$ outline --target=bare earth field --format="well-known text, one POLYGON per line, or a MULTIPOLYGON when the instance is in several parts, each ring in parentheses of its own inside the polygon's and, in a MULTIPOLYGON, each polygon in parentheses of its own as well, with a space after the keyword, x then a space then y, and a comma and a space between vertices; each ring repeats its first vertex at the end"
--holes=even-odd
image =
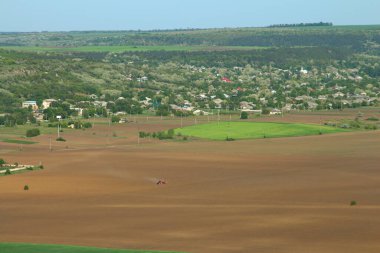
MULTIPOLYGON (((46 169, 0 178, 0 242, 24 242, 77 245, 132 249, 165 250, 200 253, 255 252, 297 253, 380 252, 380 131, 363 131, 316 136, 253 140, 229 142, 219 141, 161 141, 144 139, 137 145, 137 131, 156 131, 180 126, 180 120, 165 120, 140 118, 138 123, 108 126, 105 122, 96 124, 93 129, 64 131, 63 135, 68 141, 64 143, 53 143, 53 151, 49 152, 49 134, 33 138, 38 144, 22 145, 0 142, 0 156, 7 161, 28 164, 37 164, 41 161, 46 169), (167 185, 156 185, 156 181, 163 178, 167 180, 167 185), (26 183, 31 187, 29 191, 22 190, 26 183), (358 205, 350 206, 352 200, 357 201, 358 205)), ((353 118, 357 111, 349 111, 344 113, 293 114, 282 117, 258 119, 261 121, 318 123, 322 120, 332 120, 344 117, 353 118)), ((380 116, 379 110, 365 112, 365 117, 380 116)), ((184 125, 194 124, 193 119, 186 119, 184 125)), ((197 120, 206 122, 208 118, 204 117, 197 120)))

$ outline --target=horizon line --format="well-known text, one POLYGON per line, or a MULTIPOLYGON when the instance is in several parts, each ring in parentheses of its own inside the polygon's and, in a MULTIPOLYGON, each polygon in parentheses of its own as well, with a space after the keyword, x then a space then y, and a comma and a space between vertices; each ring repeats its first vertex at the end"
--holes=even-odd
MULTIPOLYGON (((164 29, 166 28, 150 29, 118 29, 112 30, 114 29, 105 30, 101 29, 99 30, 95 29, 71 30, 56 30, 24 31, 0 31, 0 34, 13 33, 54 33, 87 32, 134 32, 138 33, 149 32, 159 32, 182 31, 205 30, 216 30, 239 29, 252 29, 267 28, 274 29, 278 28, 282 29, 291 28, 303 28, 312 27, 316 28, 321 27, 326 27, 326 26, 303 26, 296 27, 298 26, 290 27, 269 27, 272 26, 282 25, 280 24, 272 24, 274 25, 262 26, 254 26, 220 27, 196 28, 170 28, 164 29)), ((356 26, 379 26, 380 24, 352 24, 338 25, 332 24, 334 25, 328 27, 333 27, 356 26)), ((287 25, 294 25, 292 24, 284 24, 287 25)), ((303 24, 301 23, 294 23, 297 24, 303 24)))

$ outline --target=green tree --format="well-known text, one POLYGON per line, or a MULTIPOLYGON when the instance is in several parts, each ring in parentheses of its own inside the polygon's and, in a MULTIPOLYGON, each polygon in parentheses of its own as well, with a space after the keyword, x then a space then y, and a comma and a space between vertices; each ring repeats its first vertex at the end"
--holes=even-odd
POLYGON ((4 164, 6 164, 5 160, 1 158, 0 159, 0 167, 3 167, 4 164))
POLYGON ((240 119, 245 119, 243 120, 248 119, 248 113, 244 111, 241 113, 240 119))

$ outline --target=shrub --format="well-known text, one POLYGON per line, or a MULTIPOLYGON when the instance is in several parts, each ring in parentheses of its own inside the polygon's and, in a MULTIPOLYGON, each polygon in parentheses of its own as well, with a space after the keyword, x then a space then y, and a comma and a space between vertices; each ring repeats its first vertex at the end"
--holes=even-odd
POLYGON ((167 133, 168 137, 169 137, 173 138, 175 131, 174 133, 174 129, 169 129, 167 133))
POLYGON ((40 130, 36 128, 32 129, 28 129, 26 132, 26 137, 34 137, 40 135, 40 130))
POLYGON ((5 164, 6 164, 5 160, 1 158, 0 159, 0 167, 1 167, 5 164))
POLYGON ((40 169, 44 169, 44 166, 42 165, 39 166, 40 169))
POLYGON ((30 166, 25 169, 29 170, 33 170, 33 167, 30 166))
POLYGON ((227 136, 226 139, 226 141, 235 141, 235 139, 233 138, 231 138, 227 136))
POLYGON ((92 128, 92 124, 90 122, 87 122, 83 123, 83 128, 92 128))
POLYGON ((145 138, 150 136, 150 133, 145 132, 141 131, 139 133, 139 137, 141 138, 145 138))
POLYGON ((24 186, 24 191, 28 191, 29 190, 29 186, 27 185, 24 186))
POLYGON ((248 119, 248 113, 246 112, 242 112, 240 118, 241 119, 248 119))
POLYGON ((368 130, 376 130, 377 129, 377 125, 365 125, 364 128, 368 130))
POLYGON ((357 121, 351 121, 350 123, 350 127, 353 128, 360 128, 360 123, 357 121))
POLYGON ((118 123, 120 121, 120 117, 115 115, 111 117, 112 124, 113 123, 118 123))
POLYGON ((11 175, 11 173, 10 169, 7 169, 5 173, 5 175, 11 175))
POLYGON ((74 124, 74 128, 77 129, 81 129, 82 127, 82 125, 80 121, 75 121, 74 124))
POLYGON ((371 118, 367 118, 367 121, 379 121, 379 118, 373 117, 369 117, 371 118))
POLYGON ((187 136, 183 136, 183 140, 186 141, 188 140, 188 137, 187 136))
POLYGON ((56 139, 56 141, 60 141, 65 142, 66 140, 62 137, 60 137, 56 139))
POLYGON ((350 206, 356 206, 357 204, 358 203, 354 200, 353 199, 350 203, 350 206))

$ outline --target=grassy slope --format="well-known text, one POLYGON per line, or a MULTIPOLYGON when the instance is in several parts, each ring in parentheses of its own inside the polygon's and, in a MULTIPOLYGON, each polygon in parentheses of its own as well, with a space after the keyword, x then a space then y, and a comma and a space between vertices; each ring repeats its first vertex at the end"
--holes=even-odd
POLYGON ((221 123, 216 123, 197 125, 187 127, 180 129, 176 129, 176 133, 180 133, 183 135, 215 140, 224 140, 227 136, 236 139, 253 139, 267 137, 267 138, 282 137, 304 136, 307 135, 318 135, 320 130, 323 134, 341 132, 346 132, 347 130, 324 126, 308 124, 273 123, 264 123, 242 122, 219 122, 221 123))
POLYGON ((3 253, 165 253, 162 251, 147 251, 131 250, 111 249, 107 249, 88 247, 69 246, 57 245, 48 245, 34 244, 12 243, 0 243, 0 252, 3 253))

